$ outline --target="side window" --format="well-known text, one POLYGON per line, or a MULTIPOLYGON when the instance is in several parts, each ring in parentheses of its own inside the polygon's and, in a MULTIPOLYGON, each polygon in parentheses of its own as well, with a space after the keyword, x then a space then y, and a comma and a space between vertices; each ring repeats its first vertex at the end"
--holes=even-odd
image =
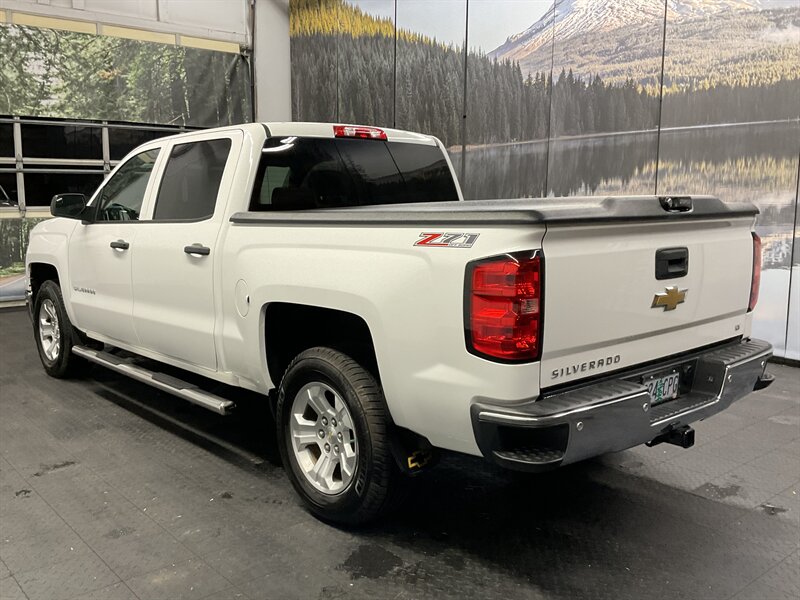
POLYGON ((213 215, 220 184, 231 146, 231 139, 219 139, 179 144, 175 145, 171 152, 162 178, 155 205, 153 220, 199 220, 208 218, 213 215))
POLYGON ((160 149, 152 149, 136 155, 123 164, 102 188, 97 201, 98 210, 96 216, 96 221, 121 221, 138 220, 148 182, 160 149))

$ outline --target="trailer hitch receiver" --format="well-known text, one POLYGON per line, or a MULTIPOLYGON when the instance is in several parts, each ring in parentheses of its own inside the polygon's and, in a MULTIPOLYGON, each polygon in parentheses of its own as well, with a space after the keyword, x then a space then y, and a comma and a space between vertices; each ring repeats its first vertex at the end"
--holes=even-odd
POLYGON ((662 443, 668 443, 685 448, 689 448, 693 446, 695 441, 695 430, 687 424, 679 427, 671 427, 666 431, 663 432, 646 444, 649 448, 662 443))

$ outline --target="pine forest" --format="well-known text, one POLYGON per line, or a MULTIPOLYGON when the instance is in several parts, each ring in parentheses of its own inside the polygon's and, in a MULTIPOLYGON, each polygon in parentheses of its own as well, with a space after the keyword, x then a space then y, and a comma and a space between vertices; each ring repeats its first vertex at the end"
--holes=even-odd
MULTIPOLYGON (((800 54, 782 44, 773 48, 769 70, 764 68, 764 51, 754 52, 751 62, 762 67, 729 66, 727 77, 719 68, 710 73, 678 72, 680 63, 695 65, 699 62, 667 55, 663 107, 659 107, 660 43, 647 45, 658 49, 658 57, 641 57, 637 65, 649 65, 650 73, 635 68, 624 78, 605 61, 594 69, 582 66, 580 75, 560 48, 551 73, 540 60, 532 72, 516 61, 494 59, 480 50, 470 50, 466 58, 466 87, 464 49, 396 27, 392 20, 368 15, 343 0, 291 0, 291 36, 293 117, 297 120, 337 121, 392 126, 431 133, 440 137, 446 146, 498 144, 526 140, 657 129, 661 113, 663 128, 700 126, 712 124, 797 119, 800 115, 800 54)), ((776 23, 783 18, 796 28, 794 13, 770 15, 776 23)), ((755 17, 749 16, 741 22, 733 20, 725 27, 746 27, 755 17)), ((686 44, 696 52, 709 45, 686 44)), ((691 37, 691 31, 681 31, 680 38, 691 37)))

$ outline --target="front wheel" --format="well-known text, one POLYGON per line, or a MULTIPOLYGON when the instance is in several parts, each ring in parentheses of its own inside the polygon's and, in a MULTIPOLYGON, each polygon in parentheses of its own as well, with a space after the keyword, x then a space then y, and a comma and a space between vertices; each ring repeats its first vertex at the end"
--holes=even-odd
POLYGON ((319 347, 304 351, 292 361, 281 382, 277 407, 277 420, 279 446, 284 467, 294 487, 313 513, 323 520, 352 525, 362 524, 377 518, 398 500, 402 477, 391 454, 389 438, 389 422, 381 389, 371 374, 350 357, 332 349, 319 347))
POLYGON ((64 378, 76 375, 84 365, 83 360, 72 352, 72 346, 76 341, 77 335, 70 322, 65 309, 59 285, 53 281, 49 280, 42 284, 36 295, 33 313, 34 325, 34 334, 39 355, 44 368, 48 375, 58 378, 64 378))

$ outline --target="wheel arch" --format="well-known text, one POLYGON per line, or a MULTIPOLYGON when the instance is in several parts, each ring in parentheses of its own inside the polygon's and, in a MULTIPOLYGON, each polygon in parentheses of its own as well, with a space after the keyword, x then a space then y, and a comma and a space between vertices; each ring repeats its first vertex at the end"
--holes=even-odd
POLYGON ((330 347, 346 354, 361 364, 380 382, 380 377, 373 335, 365 319, 359 315, 348 311, 311 305, 287 302, 271 302, 264 307, 263 345, 269 377, 277 388, 285 371, 294 357, 304 350, 318 346, 330 347))
POLYGON ((57 267, 51 263, 41 262, 31 262, 28 267, 29 286, 31 291, 31 300, 35 301, 36 296, 41 286, 45 281, 52 280, 61 285, 60 275, 57 267))

